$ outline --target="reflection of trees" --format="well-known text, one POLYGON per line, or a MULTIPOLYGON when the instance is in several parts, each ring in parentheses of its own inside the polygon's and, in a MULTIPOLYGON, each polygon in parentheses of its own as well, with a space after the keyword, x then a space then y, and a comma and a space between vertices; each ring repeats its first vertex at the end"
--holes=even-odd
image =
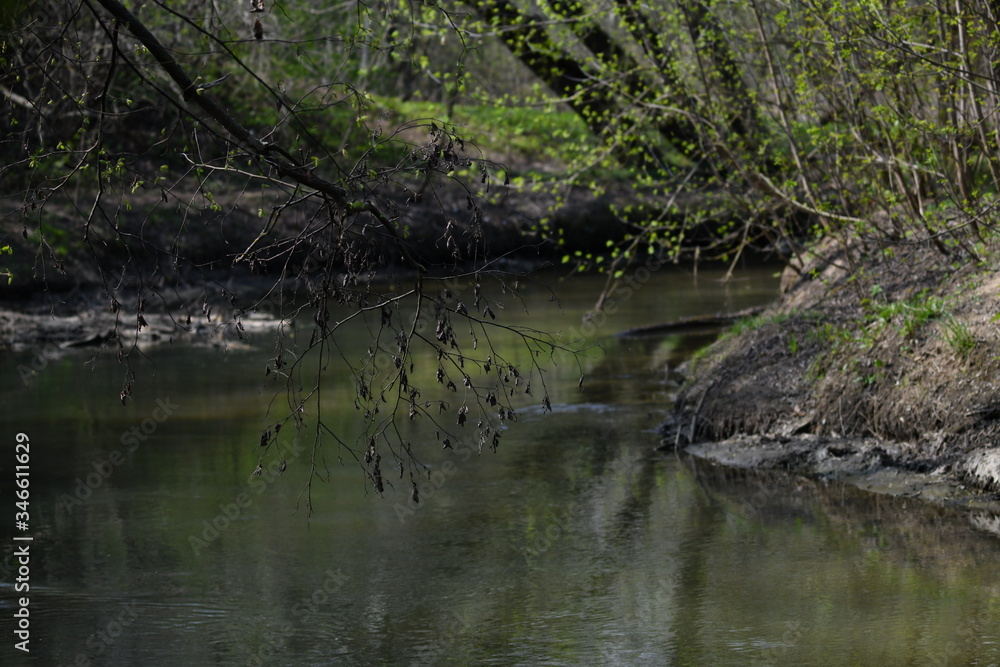
POLYGON ((704 499, 689 504, 690 512, 685 521, 686 528, 679 542, 677 574, 675 585, 677 613, 675 617, 671 646, 671 654, 678 664, 695 664, 704 653, 698 638, 703 634, 704 621, 700 613, 705 590, 713 587, 707 553, 713 547, 713 539, 723 524, 720 508, 704 499))
POLYGON ((671 370, 675 369, 696 351, 714 340, 717 332, 696 332, 685 334, 612 339, 602 344, 605 349, 603 356, 587 376, 583 391, 572 398, 574 403, 590 403, 628 405, 647 403, 654 397, 664 405, 662 395, 665 379, 668 387, 678 379, 671 376, 671 370))
MULTIPOLYGON (((691 457, 684 457, 684 463, 696 477, 706 497, 725 511, 729 523, 763 529, 791 523, 822 526, 836 541, 836 546, 861 558, 874 556, 901 568, 918 561, 925 570, 935 569, 950 579, 966 568, 995 559, 998 545, 995 538, 970 529, 964 510, 935 505, 911 498, 866 492, 844 483, 832 483, 777 471, 758 471, 726 467, 691 457)), ((1000 585, 994 593, 1000 596, 1000 585)))
MULTIPOLYGON (((966 632, 962 656, 971 657, 992 624, 999 586, 982 586, 981 581, 996 556, 996 540, 968 529, 953 510, 901 498, 873 494, 779 472, 758 472, 727 468, 687 457, 680 462, 686 474, 671 477, 673 485, 684 485, 681 477, 692 482, 676 505, 669 553, 663 553, 663 575, 658 590, 645 591, 658 615, 640 620, 666 627, 663 636, 669 636, 667 654, 674 664, 710 664, 727 651, 711 628, 728 628, 752 640, 773 641, 785 657, 822 665, 819 644, 844 633, 843 619, 831 623, 827 604, 839 609, 861 607, 865 614, 874 614, 902 593, 905 610, 886 627, 887 641, 900 641, 925 603, 925 596, 955 598, 956 620, 944 613, 929 647, 948 638, 951 625, 966 632), (795 588, 799 581, 812 581, 813 592, 795 588), (750 621, 760 611, 768 616, 750 621), (783 592, 788 598, 770 597, 783 592)), ((627 494, 615 504, 614 519, 601 535, 607 540, 605 557, 621 563, 637 562, 635 556, 648 557, 658 517, 656 475, 671 467, 654 458, 645 458, 632 469, 627 494)), ((862 616, 851 621, 852 625, 863 624, 862 616)), ((614 577, 629 578, 627 570, 614 577)))

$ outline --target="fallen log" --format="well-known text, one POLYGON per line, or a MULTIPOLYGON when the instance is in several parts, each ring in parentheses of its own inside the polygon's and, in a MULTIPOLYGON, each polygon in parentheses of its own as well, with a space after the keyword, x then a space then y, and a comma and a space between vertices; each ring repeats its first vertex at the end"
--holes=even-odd
POLYGON ((628 329, 617 334, 618 337, 638 337, 662 335, 696 333, 714 331, 730 326, 741 319, 754 316, 764 311, 764 306, 759 306, 732 313, 720 313, 708 315, 685 317, 670 322, 645 325, 628 329))

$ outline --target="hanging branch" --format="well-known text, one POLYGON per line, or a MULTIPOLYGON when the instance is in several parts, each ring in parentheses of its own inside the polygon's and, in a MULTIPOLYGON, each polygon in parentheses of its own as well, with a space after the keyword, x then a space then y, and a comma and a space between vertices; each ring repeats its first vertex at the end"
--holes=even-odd
POLYGON ((157 62, 180 89, 185 102, 195 105, 228 132, 233 141, 252 154, 267 161, 275 170, 279 176, 290 179, 323 195, 345 214, 366 212, 374 217, 390 236, 407 266, 422 275, 427 271, 412 255, 395 227, 383 211, 369 201, 350 201, 346 190, 337 184, 317 176, 313 169, 298 165, 290 154, 279 146, 259 139, 215 102, 213 98, 205 93, 205 87, 196 84, 171 54, 136 16, 116 0, 93 0, 114 17, 146 47, 157 62))

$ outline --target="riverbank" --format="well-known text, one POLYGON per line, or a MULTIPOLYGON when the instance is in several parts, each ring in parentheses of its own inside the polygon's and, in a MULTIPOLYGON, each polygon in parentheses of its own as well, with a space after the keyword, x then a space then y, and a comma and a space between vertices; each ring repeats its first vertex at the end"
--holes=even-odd
MULTIPOLYGON (((244 187, 217 190, 209 199, 196 192, 184 193, 139 187, 124 208, 111 197, 101 203, 115 217, 83 225, 78 211, 94 209, 93 195, 81 195, 74 207, 52 203, 28 213, 21 197, 0 197, 0 246, 10 246, 0 270, 12 272, 11 282, 0 285, 0 348, 57 348, 102 345, 122 337, 122 344, 176 341, 223 345, 240 344, 239 326, 261 326, 291 302, 309 298, 310 286, 331 268, 322 264, 325 250, 305 244, 293 248, 291 242, 313 223, 317 208, 290 209, 271 222, 265 212, 284 204, 280 197, 252 194, 244 187), (247 249, 271 245, 248 262, 247 249)), ((599 197, 586 187, 555 187, 543 180, 510 186, 486 196, 474 195, 457 181, 441 178, 429 196, 405 190, 381 203, 397 215, 408 253, 435 277, 484 270, 517 274, 557 265, 569 272, 607 252, 609 243, 622 241, 631 228, 622 215, 640 198, 652 203, 666 195, 639 191, 632 183, 608 183, 599 197)), ((333 249, 334 254, 366 253, 372 259, 363 270, 334 267, 337 282, 363 290, 369 282, 390 283, 407 279, 413 269, 399 257, 398 238, 388 234, 377 224, 357 224, 348 248, 333 249)), ((739 215, 721 205, 715 192, 670 196, 672 215, 682 222, 697 216, 698 223, 684 223, 691 248, 717 237, 717 228, 739 215)), ((741 246, 742 257, 770 250, 741 246)), ((717 248, 742 243, 738 233, 717 248)), ((683 259, 693 250, 677 252, 683 259)))
POLYGON ((958 248, 946 256, 930 244, 849 245, 831 241, 784 271, 782 299, 761 314, 741 322, 689 363, 686 383, 669 420, 661 427, 666 447, 680 447, 696 455, 730 466, 781 470, 849 481, 863 488, 938 501, 989 504, 1000 487, 1000 341, 998 334, 1000 275, 983 246, 958 248))

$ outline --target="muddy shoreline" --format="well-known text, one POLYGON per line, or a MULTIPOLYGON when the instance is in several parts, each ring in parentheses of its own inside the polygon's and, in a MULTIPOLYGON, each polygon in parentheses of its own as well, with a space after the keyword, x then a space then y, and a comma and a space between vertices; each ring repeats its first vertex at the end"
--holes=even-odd
POLYGON ((966 507, 1000 510, 1000 343, 998 323, 1000 275, 988 259, 959 254, 944 256, 929 245, 905 244, 875 247, 829 241, 784 273, 782 298, 759 315, 734 327, 682 369, 687 378, 672 412, 661 427, 664 449, 678 449, 721 465, 760 470, 780 470, 824 480, 839 480, 871 491, 966 507))

